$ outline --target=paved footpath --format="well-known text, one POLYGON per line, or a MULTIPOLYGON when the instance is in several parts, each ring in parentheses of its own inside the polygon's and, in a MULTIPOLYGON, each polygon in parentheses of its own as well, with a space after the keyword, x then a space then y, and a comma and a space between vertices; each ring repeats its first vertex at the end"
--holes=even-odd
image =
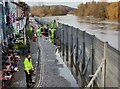
MULTIPOLYGON (((78 87, 78 85, 77 85, 75 80, 70 71, 66 66, 62 60, 59 56, 60 55, 56 54, 55 49, 56 51, 56 46, 55 46, 48 40, 43 36, 37 40, 39 41, 37 42, 33 42, 32 40, 31 45, 31 56, 33 60, 33 63, 34 67, 37 67, 38 60, 39 60, 38 73, 37 82, 36 82, 34 87, 78 87), (39 52, 39 48, 40 50, 40 55, 39 52)), ((13 81, 12 82, 12 87, 22 87, 26 88, 25 77, 25 75, 23 67, 23 62, 25 57, 23 56, 21 56, 21 61, 19 63, 19 70, 16 74, 15 77, 17 78, 13 81)))
POLYGON ((41 56, 40 61, 41 59, 40 64, 40 71, 39 75, 40 74, 38 79, 40 80, 36 83, 35 87, 78 87, 78 85, 77 85, 75 80, 72 75, 68 69, 62 61, 62 59, 58 56, 60 55, 56 55, 55 50, 56 50, 56 46, 55 46, 51 43, 50 42, 47 38, 47 41, 46 39, 43 35, 38 41, 41 52, 40 51, 41 56))

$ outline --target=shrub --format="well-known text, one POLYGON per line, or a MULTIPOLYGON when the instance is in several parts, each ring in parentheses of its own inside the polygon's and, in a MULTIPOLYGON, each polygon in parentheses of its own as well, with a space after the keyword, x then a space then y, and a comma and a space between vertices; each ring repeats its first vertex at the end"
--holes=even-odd
POLYGON ((15 48, 18 50, 20 50, 22 45, 24 45, 23 40, 18 40, 16 44, 15 43, 15 48))
POLYGON ((24 45, 23 40, 18 40, 18 42, 16 43, 19 47, 19 45, 23 45, 23 43, 24 45))
POLYGON ((14 36, 17 38, 21 37, 21 34, 19 33, 14 36))
POLYGON ((21 49, 23 50, 27 50, 28 48, 28 46, 26 45, 21 45, 21 49))

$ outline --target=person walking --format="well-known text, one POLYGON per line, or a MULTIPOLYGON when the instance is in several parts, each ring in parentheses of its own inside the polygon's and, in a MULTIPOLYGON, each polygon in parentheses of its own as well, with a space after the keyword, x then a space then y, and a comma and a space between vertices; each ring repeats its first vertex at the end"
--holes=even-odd
POLYGON ((32 59, 30 55, 28 54, 27 54, 25 59, 24 62, 24 69, 26 77, 26 81, 27 87, 30 87, 32 83, 32 69, 33 71, 32 59))

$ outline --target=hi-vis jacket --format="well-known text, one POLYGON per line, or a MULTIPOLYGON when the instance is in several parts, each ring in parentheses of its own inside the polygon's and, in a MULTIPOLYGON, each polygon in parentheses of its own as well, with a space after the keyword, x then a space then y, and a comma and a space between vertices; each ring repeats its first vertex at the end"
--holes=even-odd
POLYGON ((57 23, 55 22, 50 22, 50 28, 52 29, 56 29, 57 27, 57 23))
POLYGON ((51 29, 51 38, 54 39, 55 37, 55 29, 51 29))
POLYGON ((32 31, 33 31, 33 28, 31 26, 29 30, 32 31))
POLYGON ((40 38, 41 34, 41 28, 38 28, 38 35, 40 38))
POLYGON ((32 60, 31 58, 29 62, 29 59, 27 58, 25 58, 24 63, 24 70, 26 70, 28 74, 30 74, 29 70, 33 69, 32 60))
POLYGON ((52 30, 53 26, 53 22, 50 22, 50 27, 52 30))

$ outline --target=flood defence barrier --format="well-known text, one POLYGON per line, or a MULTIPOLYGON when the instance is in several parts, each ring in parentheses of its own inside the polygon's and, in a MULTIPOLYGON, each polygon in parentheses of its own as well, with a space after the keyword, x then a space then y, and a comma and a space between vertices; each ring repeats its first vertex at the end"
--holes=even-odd
MULTIPOLYGON (((116 87, 116 88, 120 87, 120 83, 119 72, 120 71, 119 66, 120 60, 119 62, 120 53, 117 49, 113 48, 108 42, 104 42, 99 39, 94 35, 92 35, 86 32, 87 31, 82 31, 78 28, 72 27, 74 26, 70 26, 60 23, 58 23, 58 26, 55 32, 55 42, 58 47, 59 47, 61 58, 62 56, 63 60, 71 70, 72 73, 75 74, 78 83, 80 83, 81 87, 91 87, 89 88, 95 87, 95 86, 104 88, 107 87, 116 87), (80 75, 82 79, 82 80, 78 78, 80 75), (82 82, 82 86, 81 84, 82 82)), ((36 20, 37 22, 37 17, 36 20)), ((47 23, 48 25, 48 22, 47 23)))

